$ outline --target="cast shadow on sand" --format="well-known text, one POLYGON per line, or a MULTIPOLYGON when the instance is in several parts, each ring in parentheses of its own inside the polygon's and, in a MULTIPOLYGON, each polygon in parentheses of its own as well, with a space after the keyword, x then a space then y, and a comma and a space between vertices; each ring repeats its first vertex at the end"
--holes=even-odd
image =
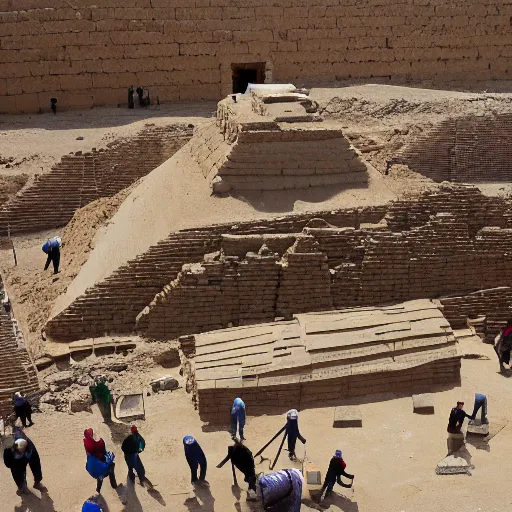
POLYGON ((209 485, 203 484, 197 484, 193 486, 194 495, 193 497, 189 497, 185 500, 184 504, 190 512, 215 512, 215 498, 212 496, 209 485))
POLYGON ((320 504, 321 509, 326 510, 334 510, 338 509, 343 512, 359 512, 359 508, 357 503, 348 498, 347 496, 334 492, 330 497, 323 500, 320 504))
POLYGON ((39 497, 35 494, 31 492, 27 493, 29 494, 22 495, 22 501, 21 505, 14 507, 14 512, 30 512, 34 511, 41 512, 56 512, 55 510, 53 501, 48 493, 49 492, 41 492, 41 497, 39 497))

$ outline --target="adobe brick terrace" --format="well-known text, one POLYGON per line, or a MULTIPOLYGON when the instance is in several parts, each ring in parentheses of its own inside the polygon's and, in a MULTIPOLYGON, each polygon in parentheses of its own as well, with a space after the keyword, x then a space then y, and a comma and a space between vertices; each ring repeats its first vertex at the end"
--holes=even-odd
MULTIPOLYGON (((277 317, 291 318, 298 313, 366 305, 376 305, 421 298, 436 298, 457 293, 464 294, 511 284, 511 268, 512 231, 510 221, 510 204, 507 200, 485 197, 473 186, 443 185, 417 197, 392 203, 388 206, 285 216, 279 219, 224 225, 175 233, 117 271, 104 281, 91 288, 47 324, 47 333, 55 340, 66 341, 109 334, 128 334, 135 330, 149 338, 164 339, 231 326, 273 321, 277 317)), ((490 332, 498 327, 490 324, 490 332)), ((452 311, 448 318, 457 318, 452 311)))
POLYGON ((441 83, 463 83, 510 79, 511 51, 512 44, 510 19, 512 8, 505 0, 411 2, 407 0, 368 0, 362 3, 351 0, 282 0, 278 5, 272 0, 171 0, 115 0, 81 1, 70 4, 65 0, 0 0, 0 113, 48 111, 51 97, 57 97, 59 108, 86 108, 95 105, 127 103, 127 87, 134 85, 149 87, 152 97, 163 101, 197 99, 219 99, 232 92, 232 64, 264 63, 266 82, 309 82, 381 77, 390 80, 432 80, 441 83))

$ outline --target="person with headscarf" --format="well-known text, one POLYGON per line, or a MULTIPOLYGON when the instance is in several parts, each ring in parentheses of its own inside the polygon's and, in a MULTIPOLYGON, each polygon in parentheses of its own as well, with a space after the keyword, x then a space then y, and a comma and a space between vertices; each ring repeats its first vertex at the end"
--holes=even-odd
POLYGON ((30 439, 21 436, 16 438, 12 447, 4 449, 4 463, 6 467, 10 469, 13 479, 18 487, 17 494, 19 495, 27 492, 27 485, 26 470, 28 464, 34 477, 34 488, 39 489, 45 489, 42 485, 42 470, 39 455, 34 444, 30 439))
POLYGON ((297 440, 298 439, 304 444, 306 444, 306 439, 301 436, 298 425, 298 412, 295 408, 287 412, 287 423, 286 427, 287 431, 288 448, 290 461, 296 459, 295 449, 297 440))
POLYGON ((286 469, 261 476, 259 479, 259 484, 262 502, 264 510, 270 512, 300 512, 301 506, 303 479, 301 472, 296 469, 286 469))
POLYGON ((256 495, 256 475, 254 459, 252 453, 249 448, 242 444, 240 439, 236 437, 233 445, 228 447, 228 453, 224 460, 217 465, 217 468, 221 468, 228 460, 231 460, 232 465, 244 474, 244 481, 248 483, 249 489, 248 496, 249 494, 249 499, 253 499, 256 495))
POLYGON ((91 497, 87 499, 84 503, 82 507, 81 512, 103 512, 103 509, 98 505, 96 497, 92 496, 91 497))
POLYGON ((29 423, 28 428, 34 424, 31 418, 32 412, 32 408, 30 402, 25 398, 21 392, 15 392, 14 395, 14 412, 16 417, 15 421, 20 417, 23 427, 27 427, 27 419, 29 423))
POLYGON ((94 433, 92 428, 84 430, 84 446, 87 456, 86 470, 97 480, 97 486, 96 491, 100 494, 104 478, 108 475, 112 488, 117 488, 117 484, 115 474, 115 469, 114 456, 111 452, 107 452, 104 440, 101 438, 97 440, 94 439, 94 433), (100 463, 96 462, 97 459, 100 463))
POLYGON ((246 415, 245 404, 241 398, 237 397, 234 401, 231 411, 231 427, 232 439, 235 439, 237 435, 237 428, 238 430, 238 434, 241 440, 245 440, 244 433, 244 428, 246 419, 246 415))
POLYGON ((197 441, 193 436, 188 435, 183 438, 185 456, 191 472, 191 482, 194 483, 198 481, 205 482, 207 469, 207 461, 204 453, 197 441), (200 469, 199 480, 197 474, 198 466, 200 469))
POLYGON ((46 271, 51 263, 53 263, 54 275, 59 273, 60 256, 61 238, 57 236, 48 240, 42 245, 42 250, 47 256, 46 265, 45 263, 44 270, 46 271))
POLYGON ((145 441, 138 431, 137 427, 134 424, 131 428, 131 434, 125 438, 121 446, 128 469, 128 476, 131 481, 135 481, 134 469, 136 472, 142 486, 146 479, 145 474, 145 469, 139 455, 145 448, 145 441))
POLYGON ((346 464, 342 457, 342 450, 336 450, 335 454, 331 459, 325 478, 323 486, 322 485, 321 496, 327 489, 326 496, 327 497, 332 494, 333 488, 336 483, 345 488, 351 488, 355 476, 345 472, 346 464), (352 480, 351 484, 346 484, 341 481, 341 475, 352 480))

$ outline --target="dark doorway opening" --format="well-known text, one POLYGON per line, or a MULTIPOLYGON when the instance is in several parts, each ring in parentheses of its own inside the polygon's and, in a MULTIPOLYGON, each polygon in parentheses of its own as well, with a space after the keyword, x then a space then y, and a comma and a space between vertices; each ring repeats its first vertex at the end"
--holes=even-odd
POLYGON ((264 83, 265 77, 265 62, 260 63, 252 63, 232 64, 232 78, 233 94, 240 93, 245 93, 246 90, 249 83, 255 83, 260 84, 264 83))

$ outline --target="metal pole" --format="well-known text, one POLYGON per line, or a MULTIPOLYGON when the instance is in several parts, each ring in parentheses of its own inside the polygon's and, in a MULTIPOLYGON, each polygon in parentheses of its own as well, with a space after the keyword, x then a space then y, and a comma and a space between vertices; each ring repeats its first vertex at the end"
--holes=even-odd
POLYGON ((268 468, 271 470, 274 468, 280 455, 281 451, 288 434, 287 430, 286 430, 280 445, 275 459, 271 466, 268 468))
POLYGON ((258 451, 254 456, 255 457, 261 454, 277 437, 286 429, 287 425, 285 425, 280 429, 268 443, 263 446, 263 448, 258 451))

